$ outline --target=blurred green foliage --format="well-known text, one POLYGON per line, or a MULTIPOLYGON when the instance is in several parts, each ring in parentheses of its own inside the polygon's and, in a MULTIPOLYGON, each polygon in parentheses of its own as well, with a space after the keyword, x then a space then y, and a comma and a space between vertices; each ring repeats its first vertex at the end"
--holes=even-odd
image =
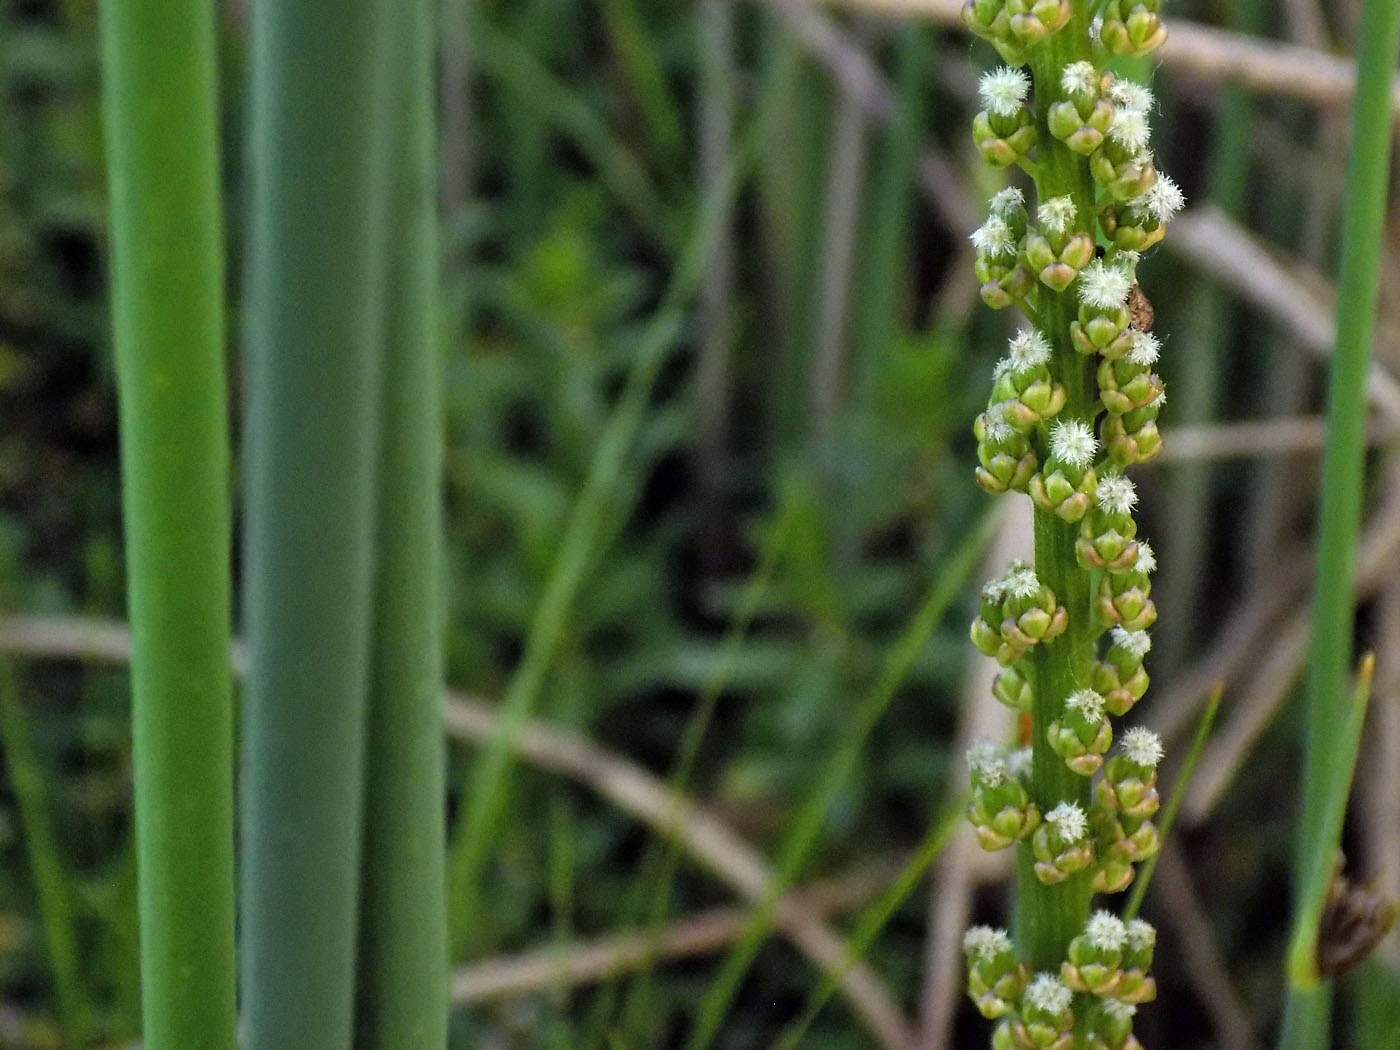
MULTIPOLYGON (((956 238, 917 192, 917 146, 938 143, 961 174, 972 70, 966 39, 860 20, 847 24, 896 87, 897 133, 864 126, 853 215, 833 203, 841 98, 826 70, 804 56, 792 98, 733 217, 735 278, 728 296, 728 398, 702 405, 695 382, 705 317, 692 310, 652 396, 536 713, 667 776, 699 697, 718 684, 720 698, 690 788, 770 856, 947 557, 987 504, 970 479, 972 420, 1005 335, 999 318, 958 308, 956 238), (764 597, 732 660, 725 659, 725 631, 778 520, 788 531, 764 597), (834 343, 840 353, 835 408, 815 396, 818 357, 834 343), (855 223, 850 259, 827 252, 840 223, 855 223), (717 454, 700 440, 701 422, 719 415, 725 439, 717 454), (840 332, 825 331, 832 294, 847 296, 840 332)), ((571 508, 702 197, 698 39, 693 6, 646 0, 483 0, 470 6, 470 108, 464 125, 444 120, 444 172, 467 173, 472 192, 443 208, 449 603, 448 674, 451 686, 498 701, 515 669, 571 508)), ((93 0, 0 0, 0 609, 118 618, 123 612, 114 408, 106 318, 93 0)), ((94 1025, 87 1045, 114 1045, 138 1032, 125 674, 70 664, 17 665, 28 732, 46 781, 94 1025)), ((482 956, 610 933, 646 914, 658 867, 649 834, 582 789, 522 764, 486 882, 474 950, 482 956)), ((959 761, 950 753, 965 665, 972 589, 921 649, 837 801, 801 883, 910 849, 937 815, 959 761)), ((1285 930, 1277 901, 1289 863, 1295 710, 1269 730, 1208 829, 1185 833, 1216 940, 1258 1022, 1274 1016, 1285 930)), ((702 958, 567 993, 551 990, 457 1013, 453 1034, 458 1046, 632 1050, 680 1045, 718 965, 702 958)), ((29 856, 9 787, 0 792, 0 1046, 29 1050, 63 1045, 29 856)), ((1206 638, 1257 561, 1235 527, 1268 492, 1242 467, 1213 468, 1199 555, 1211 587, 1193 581, 1162 622, 1184 616, 1206 638)), ((820 977, 786 942, 773 939, 759 955, 716 1044, 736 1050, 770 1043, 820 977)), ((792 34, 761 4, 736 4, 735 135, 746 127, 792 34)), ((1160 957, 1163 1006, 1142 1012, 1147 1045, 1207 1046, 1208 1016, 1197 1008, 1178 942, 1160 957)), ((1167 91, 1163 151, 1190 194, 1205 183, 1214 102, 1167 91)), ((917 1001, 927 908, 917 894, 874 943, 869 957, 903 1004, 917 1001)), ((237 1, 223 8, 228 199, 233 250, 240 240, 243 33, 237 1)), ((1216 354, 1225 391, 1275 366, 1278 338, 1247 311, 1221 311, 1231 328, 1191 354, 1216 354)), ((732 901, 733 893, 685 859, 666 903, 673 916, 732 901)), ((1179 263, 1152 260, 1160 328, 1179 329, 1193 313, 1179 263)), ((836 1003, 818 1016, 801 1045, 834 1050, 872 1045, 848 1008, 836 1003)), ((1272 213, 1312 191, 1291 182, 1244 207, 1280 243, 1295 245, 1302 219, 1272 213)), ((1282 142, 1313 140, 1310 113, 1281 102, 1260 107, 1259 123, 1282 142)), ((1366 1033, 1391 1022, 1384 995, 1356 990, 1366 1033)), ((475 752, 454 747, 450 783, 460 785, 475 752)), ((1149 529, 1161 517, 1160 492, 1145 482, 1149 529)), ((1245 418, 1261 406, 1237 396, 1220 414, 1245 418)), ((1222 5, 1182 3, 1183 13, 1215 20, 1222 5)), ((997 914, 995 892, 978 896, 978 913, 997 914)), ((239 260, 231 266, 235 341, 239 260)), ((974 199, 988 188, 963 175, 974 199)))

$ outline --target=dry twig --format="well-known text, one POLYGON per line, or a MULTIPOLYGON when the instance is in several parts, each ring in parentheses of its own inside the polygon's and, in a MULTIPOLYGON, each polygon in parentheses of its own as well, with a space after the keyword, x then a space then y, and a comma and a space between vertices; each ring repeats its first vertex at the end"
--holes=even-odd
MULTIPOLYGON (((507 743, 519 756, 544 769, 575 780, 663 834, 671 834, 697 863, 708 870, 752 903, 764 899, 774 878, 768 861, 716 817, 689 800, 675 796, 664 783, 634 763, 606 751, 576 735, 538 722, 527 720, 507 743)), ((863 962, 846 968, 843 938, 794 899, 786 896, 777 907, 776 924, 789 940, 824 972, 844 972, 839 986, 863 1023, 886 1050, 904 1050, 912 1041, 912 1026, 877 974, 863 962)), ((129 629, 121 623, 0 616, 0 651, 37 658, 79 659, 124 664, 130 659, 129 629)), ((444 712, 448 736, 477 744, 492 739, 501 728, 500 714, 491 703, 448 691, 444 712)), ((230 656, 236 673, 241 674, 246 664, 242 649, 237 643, 230 656)))

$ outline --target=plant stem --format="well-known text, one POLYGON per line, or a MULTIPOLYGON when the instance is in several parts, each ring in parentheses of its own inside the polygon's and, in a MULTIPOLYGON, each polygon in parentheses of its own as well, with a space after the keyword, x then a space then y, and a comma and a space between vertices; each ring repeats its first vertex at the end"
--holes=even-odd
MULTIPOLYGON (((1391 82, 1400 40, 1400 7, 1391 0, 1364 0, 1358 44, 1358 80, 1352 115, 1351 156, 1346 179, 1336 347, 1332 362, 1328 406, 1328 437, 1322 472, 1323 480, 1303 777, 1304 795, 1295 866, 1299 878, 1297 917, 1300 924, 1309 920, 1309 895, 1316 891, 1314 872, 1331 864, 1337 838, 1328 827, 1329 797, 1348 776, 1355 752, 1335 727, 1345 723, 1350 702, 1346 684, 1351 657, 1354 622, 1356 548, 1364 483, 1364 428, 1366 416, 1366 380, 1374 331, 1391 148, 1391 82)), ((1316 973, 1314 959, 1298 960, 1296 951, 1290 970, 1290 1008, 1280 1046, 1328 1046, 1330 999, 1316 973), (1297 1020, 1305 1001, 1313 1023, 1305 1028, 1297 1020)))
POLYGON ((124 0, 100 8, 113 258, 113 297, 130 612, 133 630, 133 743, 144 1041, 149 1050, 231 1050, 235 1043, 232 699, 227 657, 230 635, 230 568, 229 451, 224 360, 223 235, 218 186, 214 8, 193 0, 124 0))
POLYGON ((374 625, 366 754, 362 900, 357 987, 356 1047, 362 1050, 443 1050, 447 1040, 448 992, 445 880, 445 749, 442 731, 441 385, 438 346, 438 254, 434 133, 434 6, 426 0, 402 4, 385 26, 383 158, 387 191, 384 351, 379 425, 380 443, 374 625))
POLYGON ((252 23, 251 172, 251 261, 249 274, 246 607, 250 661, 245 704, 242 865, 242 1020, 246 1050, 344 1050, 352 1043, 356 932, 370 636, 377 410, 380 270, 373 265, 383 216, 375 198, 375 153, 386 139, 377 133, 376 80, 383 21, 373 1, 255 4, 252 23))
MULTIPOLYGON (((1034 704, 1032 714, 1032 796, 1044 814, 1063 800, 1088 808, 1089 780, 1070 770, 1050 746, 1044 728, 1060 716, 1066 697, 1089 683, 1098 631, 1094 618, 1090 575, 1078 565, 1074 552, 1078 528, 1036 508, 1034 519, 1035 569, 1040 580, 1052 590, 1069 613, 1068 627, 1057 640, 1034 648, 1034 704)), ((1016 935, 1020 952, 1034 970, 1057 971, 1070 940, 1081 931, 1088 916, 1091 895, 1090 875, 1084 872, 1053 885, 1042 884, 1036 876, 1030 846, 1024 841, 1018 848, 1016 935)), ((1070 340, 1071 299, 1041 290, 1038 309, 1044 333, 1054 345, 1054 370, 1066 389, 1067 401, 1060 418, 1093 421, 1096 394, 1091 362, 1075 350, 1070 340)), ((1048 132, 1046 114, 1055 92, 1044 87, 1036 93, 1036 118, 1040 129, 1036 194, 1041 201, 1064 195, 1072 196, 1081 217, 1094 217, 1094 188, 1086 162, 1048 132)), ((1078 3, 1069 23, 1037 48, 1032 66, 1037 85, 1055 85, 1064 66, 1087 57, 1087 12, 1078 3)))

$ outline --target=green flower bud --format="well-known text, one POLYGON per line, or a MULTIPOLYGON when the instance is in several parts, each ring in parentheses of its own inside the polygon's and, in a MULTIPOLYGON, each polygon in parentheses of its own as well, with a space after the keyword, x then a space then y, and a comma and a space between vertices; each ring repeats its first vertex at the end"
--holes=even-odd
POLYGON ((1155 557, 1148 544, 1140 541, 1133 568, 1121 571, 1109 571, 1101 578, 1096 598, 1096 608, 1101 618, 1107 626, 1120 626, 1129 631, 1141 631, 1151 626, 1156 620, 1155 604, 1150 599, 1151 584, 1149 575, 1155 568, 1155 557))
POLYGON ((997 494, 1010 490, 1025 491, 1037 467, 1037 459, 1026 433, 1007 421, 998 405, 997 410, 980 414, 974 425, 974 434, 978 440, 977 452, 980 465, 975 472, 977 483, 987 492, 997 494))
POLYGON ((1133 1020, 1136 1012, 1136 1005, 1113 999, 1105 999, 1092 1004, 1086 1014, 1085 1024, 1086 1050, 1142 1050, 1141 1045, 1132 1033, 1133 1020))
POLYGON ((1125 570, 1135 565, 1138 557, 1138 545, 1136 541, 1136 525, 1131 512, 1137 501, 1136 491, 1131 480, 1120 474, 1109 474, 1098 479, 1095 503, 1081 523, 1080 536, 1076 544, 1077 559, 1082 568, 1125 570))
POLYGON ((1167 33, 1157 14, 1158 0, 1109 0, 1104 10, 1100 36, 1104 45, 1112 54, 1124 56, 1145 56, 1164 43, 1167 33))
POLYGON ((1075 691, 1066 701, 1063 713, 1046 728, 1047 738, 1055 752, 1063 758, 1070 769, 1083 776, 1090 776, 1102 765, 1102 757, 1112 742, 1112 729, 1104 713, 1104 699, 1100 694, 1088 689, 1075 691))
POLYGON ((1099 220, 1104 233, 1118 248, 1143 252, 1156 245, 1165 236, 1168 223, 1184 205, 1184 197, 1174 181, 1159 172, 1157 178, 1142 196, 1126 201, 1111 201, 1100 211, 1099 220))
POLYGON ((1089 918, 1084 932, 1071 940, 1067 950, 1068 959, 1061 965, 1061 980, 1073 991, 1101 996, 1111 996, 1119 984, 1122 953, 1127 937, 1125 926, 1121 919, 1107 911, 1098 910, 1089 918))
POLYGON ((1128 819, 1134 826, 1154 815, 1158 810, 1160 801, 1156 787, 1156 768, 1162 757, 1162 746, 1158 735, 1143 727, 1133 727, 1124 734, 1119 751, 1105 763, 1105 774, 1097 786, 1096 795, 1098 802, 1107 809, 1128 819))
POLYGON ((1155 980, 1147 974, 1152 962, 1156 940, 1156 931, 1148 922, 1135 918, 1126 924, 1126 938, 1123 956, 1123 975, 1114 997, 1122 1002, 1136 1005, 1156 998, 1155 980))
POLYGON ((974 926, 966 932, 963 943, 968 969, 967 992, 985 1018, 995 1019, 1010 1013, 1014 1004, 1021 996, 1027 984, 1028 974, 1026 966, 1016 960, 1010 936, 1004 931, 985 926, 974 926))
POLYGON ((1020 1050, 1013 1034, 1013 1022, 1009 1020, 1003 1020, 994 1028, 991 1042, 992 1050, 1020 1050))
POLYGON ((1116 259, 1110 260, 1095 260, 1087 265, 1081 273, 1077 288, 1080 304, 1077 317, 1070 325, 1071 338, 1076 350, 1087 355, 1098 354, 1112 358, 1125 357, 1132 348, 1131 315, 1126 305, 1134 280, 1133 259, 1116 259))
POLYGON ((1073 994, 1054 974, 1040 973, 1030 982, 1022 996, 1020 1016, 1012 1021, 1012 1033, 1015 1045, 1023 1050, 1072 1050, 1074 1043, 1073 1035, 1074 1017, 1071 1007, 1073 994))
POLYGON ((1114 113, 1103 141, 1089 158, 1090 170, 1096 182, 1107 190, 1114 200, 1125 201, 1140 197, 1148 191, 1156 180, 1157 174, 1151 153, 1147 149, 1150 131, 1146 113, 1133 109, 1117 108, 1114 113))
MULTIPOLYGON (((1105 409, 1112 414, 1119 415, 1144 407, 1159 398, 1163 391, 1163 383, 1160 377, 1140 362, 1135 350, 1130 350, 1128 356, 1117 360, 1106 359, 1101 362, 1097 372, 1100 393, 1105 409)), ((1150 334, 1134 333, 1136 339, 1156 341, 1150 334)))
POLYGON ((1051 105, 1048 111, 1048 126, 1052 134, 1075 152, 1085 156, 1092 154, 1101 144, 1114 114, 1113 104, 1100 93, 1104 80, 1089 62, 1079 61, 1065 68, 1061 75, 1061 88, 1066 98, 1051 105))
POLYGON ((1010 15, 1010 30, 1023 49, 1029 49, 1062 27, 1070 18, 1071 8, 1069 0, 1006 0, 1006 10, 1010 15))
POLYGON ((1001 630, 1004 647, 996 657, 1005 666, 1020 658, 1030 648, 1043 642, 1049 642, 1064 632, 1068 622, 1068 613, 1058 602, 1052 590, 1042 584, 1029 566, 1017 564, 1006 578, 1006 598, 1003 604, 1001 630))
POLYGON ((1048 884, 1057 883, 1085 869, 1092 862, 1094 854, 1093 845, 1088 836, 1088 823, 1086 814, 1077 804, 1063 801, 1047 813, 1030 838, 1035 860, 1034 870, 1041 882, 1048 884))
POLYGON ((1006 10, 1006 0, 967 0, 962 9, 963 20, 971 31, 992 43, 1005 60, 1014 65, 1025 64, 1025 55, 1011 29, 1011 13, 1006 10))
POLYGON ((1030 112, 1023 109, 1013 117, 1002 117, 984 110, 979 112, 973 119, 973 140, 980 154, 993 168, 1001 169, 1027 159, 1037 144, 1037 132, 1030 112))
POLYGON ((1104 696, 1106 709, 1115 717, 1125 716, 1148 689, 1149 679, 1143 664, 1143 659, 1151 645, 1148 632, 1130 632, 1116 626, 1111 633, 1112 643, 1103 660, 1095 663, 1092 676, 1093 688, 1104 696))
POLYGON ((1093 503, 1097 486, 1097 478, 1091 464, 1098 449, 1098 443, 1089 425, 1081 420, 1057 420, 1051 429, 1050 441, 1051 453, 1042 470, 1031 477, 1028 489, 1031 498, 1039 508, 1070 523, 1079 523, 1093 503))
POLYGON ((1013 710, 1020 712, 1029 712, 1032 708, 1034 693, 1029 672, 1028 661, 1020 660, 1003 669, 994 680, 993 691, 995 698, 1013 710))
POLYGON ((1155 402, 1121 415, 1109 415, 1105 417, 1101 429, 1101 438, 1113 463, 1121 468, 1150 461, 1160 455, 1163 445, 1156 423, 1158 413, 1165 402, 1165 396, 1160 394, 1155 402))
POLYGON ((1049 366, 1052 355, 1051 344, 1035 329, 1022 329, 1010 342, 1010 353, 996 366, 991 402, 999 405, 1004 419, 1024 431, 1030 430, 1057 414, 1063 408, 1066 398, 1064 387, 1053 380, 1049 366))
POLYGON ((1040 812, 1030 799, 1025 786, 1011 771, 1004 751, 992 741, 981 741, 968 750, 967 757, 971 785, 967 815, 976 832, 979 843, 984 849, 993 851, 1005 848, 1031 834, 1041 820, 1040 812))
POLYGON ((1094 244, 1089 234, 1074 227, 1078 210, 1069 196, 1062 196, 1044 201, 1036 212, 1040 228, 1029 230, 1021 246, 1021 258, 1028 269, 1037 275, 1040 281, 1057 292, 1062 292, 1072 284, 1079 273, 1094 257, 1094 244))

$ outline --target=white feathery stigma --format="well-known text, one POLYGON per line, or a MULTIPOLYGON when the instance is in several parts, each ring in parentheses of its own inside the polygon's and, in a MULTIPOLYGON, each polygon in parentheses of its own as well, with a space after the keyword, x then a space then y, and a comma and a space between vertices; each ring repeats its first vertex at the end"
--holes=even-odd
POLYGON ((1019 187, 1009 186, 999 191, 990 199, 989 209, 992 214, 999 215, 1004 215, 1020 207, 1024 207, 1025 195, 1019 187))
POLYGON ((1028 779, 1031 772, 1033 753, 1032 748, 1026 747, 1011 752, 1007 755, 1006 762, 1009 773, 1017 779, 1028 779))
POLYGON ((1134 570, 1149 575, 1156 571, 1157 565, 1155 553, 1149 543, 1145 541, 1139 541, 1137 556, 1134 566, 1134 570))
POLYGON ((1151 924, 1142 919, 1133 919, 1126 923, 1127 945, 1136 952, 1154 948, 1156 943, 1156 930, 1151 924))
POLYGON ((1160 226, 1167 223, 1185 206, 1185 196, 1175 182, 1168 176, 1159 172, 1155 181, 1145 193, 1129 202, 1129 209, 1133 214, 1153 218, 1160 226))
POLYGON ((1123 111, 1134 112, 1145 115, 1151 111, 1155 101, 1152 92, 1144 86, 1133 81, 1120 79, 1115 81, 1108 89, 1108 95, 1118 108, 1123 111))
POLYGON ((1111 309, 1121 306, 1127 299, 1133 283, 1133 275, 1127 267, 1095 259, 1083 268, 1078 278, 1078 294, 1082 303, 1101 309, 1111 309))
POLYGON ((1121 1023, 1131 1021, 1137 1011, 1136 1005, 1115 999, 1106 998, 1100 1000, 1100 1007, 1104 1014, 1116 1022, 1121 1023))
POLYGON ((1005 781, 1007 773, 1004 751, 1000 746, 990 739, 982 739, 973 744, 966 753, 966 759, 971 777, 989 786, 995 786, 1005 781))
POLYGON ((1030 79, 1024 71, 1010 67, 1005 66, 983 74, 979 81, 979 94, 985 108, 995 115, 1012 116, 1020 110, 1028 97, 1030 86, 1030 79))
POLYGON ((1044 229, 1054 234, 1063 234, 1070 229, 1076 218, 1077 209, 1071 196, 1065 195, 1048 199, 1042 202, 1037 209, 1037 219, 1044 229))
POLYGON ((1072 467, 1083 468, 1091 465, 1098 451, 1099 444, 1089 424, 1081 420, 1073 419, 1058 420, 1052 425, 1050 437, 1051 457, 1072 467))
POLYGON ((1124 945, 1127 937, 1125 924, 1119 917, 1106 910, 1097 910, 1088 920, 1085 930, 1085 936, 1090 945, 1101 951, 1120 951, 1124 945))
POLYGON ((1099 479, 1097 489, 1097 502, 1104 512, 1112 514, 1129 514, 1137 503, 1137 494, 1133 482, 1122 474, 1111 474, 1099 479))
POLYGON ((1150 142, 1151 128, 1145 112, 1134 110, 1117 108, 1109 122, 1107 135, 1116 143, 1132 154, 1138 154, 1145 150, 1150 142))
POLYGON ((1097 46, 1102 46, 1102 36, 1103 20, 1102 16, 1096 16, 1091 22, 1089 28, 1089 36, 1091 43, 1097 46))
POLYGON ((1012 563, 1003 579, 1004 586, 1008 597, 1027 599, 1034 597, 1039 593, 1041 585, 1033 568, 1023 562, 1017 561, 1012 563))
POLYGON ((1123 650, 1136 659, 1141 660, 1151 649, 1151 639, 1148 631, 1129 631, 1120 626, 1112 628, 1111 635, 1113 645, 1123 650))
POLYGON ((1030 1007, 1056 1017, 1062 1014, 1069 1008, 1072 998, 1072 992, 1059 978, 1050 973, 1040 973, 1030 982, 1024 994, 1025 1003, 1030 1007))
POLYGON ((1059 835, 1064 842, 1076 842, 1082 839, 1087 832, 1087 817, 1084 810, 1074 802, 1063 801, 1046 813, 1045 820, 1059 835))
POLYGON ((1122 737, 1121 748, 1124 755, 1135 764, 1150 769, 1155 769, 1165 753, 1159 735, 1146 727, 1138 726, 1127 730, 1122 737))
POLYGON ((1131 338, 1131 346, 1126 358, 1133 364, 1146 368, 1156 363, 1159 359, 1161 346, 1159 339, 1149 332, 1134 331, 1131 338))
POLYGON ((994 213, 987 218, 985 222, 972 233, 969 238, 978 252, 992 258, 1001 258, 1014 255, 1016 248, 1016 240, 1014 232, 1002 216, 994 213))
POLYGON ((1099 76, 1092 63, 1082 60, 1066 66, 1061 75, 1061 88, 1065 94, 1087 96, 1097 94, 1099 76))
POLYGON ((1010 360, 1014 362, 1018 368, 1030 368, 1048 364, 1052 355, 1052 346, 1045 336, 1036 328, 1022 328, 1010 340, 1008 346, 1010 360))
POLYGON ((1093 723, 1101 719, 1103 715, 1105 700, 1102 695, 1091 689, 1082 689, 1071 693, 1065 702, 1066 708, 1077 712, 1088 722, 1093 723))
POLYGON ((989 961, 1001 954, 1012 950, 1012 943, 1008 933, 1004 930, 982 925, 969 927, 965 934, 963 940, 964 953, 969 957, 989 961))

